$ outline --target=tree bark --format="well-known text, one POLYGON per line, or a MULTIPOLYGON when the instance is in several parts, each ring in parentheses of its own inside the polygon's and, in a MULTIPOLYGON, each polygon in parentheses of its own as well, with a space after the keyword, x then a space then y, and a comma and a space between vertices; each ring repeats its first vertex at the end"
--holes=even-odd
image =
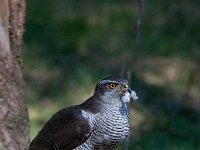
POLYGON ((25 6, 25 0, 0 0, 0 150, 23 150, 27 149, 29 140, 28 135, 28 118, 27 109, 25 105, 25 98, 24 83, 22 75, 22 58, 21 51, 23 43, 24 24, 25 6))

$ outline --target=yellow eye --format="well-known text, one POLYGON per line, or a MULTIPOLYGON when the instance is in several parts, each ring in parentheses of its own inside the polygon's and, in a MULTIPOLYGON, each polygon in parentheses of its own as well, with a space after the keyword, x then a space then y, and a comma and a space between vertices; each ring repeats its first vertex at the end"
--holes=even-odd
POLYGON ((110 83, 109 86, 110 89, 114 89, 116 86, 116 84, 112 83, 110 83))

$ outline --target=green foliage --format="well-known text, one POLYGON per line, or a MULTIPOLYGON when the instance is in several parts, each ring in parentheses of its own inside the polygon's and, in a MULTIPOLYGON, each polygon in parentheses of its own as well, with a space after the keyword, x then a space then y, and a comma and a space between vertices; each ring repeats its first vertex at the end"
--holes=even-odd
POLYGON ((194 0, 190 1, 185 0, 181 1, 161 1, 155 0, 149 1, 145 1, 145 11, 141 29, 141 45, 139 49, 135 49, 135 39, 137 12, 138 7, 137 2, 128 0, 124 1, 115 0, 109 1, 104 0, 100 1, 82 1, 78 0, 70 1, 56 0, 58 1, 48 0, 39 1, 37 0, 27 0, 27 6, 26 29, 24 48, 24 75, 27 87, 27 99, 29 110, 31 131, 30 129, 31 139, 36 135, 38 131, 47 120, 52 115, 59 109, 69 105, 80 103, 92 94, 95 84, 102 78, 108 75, 119 75, 123 67, 132 69, 132 86, 138 94, 140 99, 136 104, 131 104, 131 114, 137 114, 130 117, 133 121, 132 126, 133 130, 130 142, 130 149, 142 150, 148 149, 171 150, 185 150, 200 149, 200 133, 199 129, 200 121, 200 105, 199 101, 200 79, 199 80, 200 73, 199 69, 200 59, 200 16, 199 1, 194 0), (134 53, 136 60, 130 64, 130 60, 134 53))

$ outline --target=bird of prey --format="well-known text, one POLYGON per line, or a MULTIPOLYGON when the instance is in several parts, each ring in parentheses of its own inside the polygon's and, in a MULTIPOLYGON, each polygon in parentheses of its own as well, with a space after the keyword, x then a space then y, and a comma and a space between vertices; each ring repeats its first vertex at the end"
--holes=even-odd
POLYGON ((129 137, 130 132, 129 117, 127 108, 126 103, 130 101, 131 98, 137 99, 136 93, 129 88, 127 80, 119 77, 109 77, 105 78, 97 84, 93 95, 81 104, 69 107, 62 109, 56 113, 52 116, 38 133, 31 143, 29 149, 32 150, 97 150, 108 150, 114 149, 121 143, 129 137))

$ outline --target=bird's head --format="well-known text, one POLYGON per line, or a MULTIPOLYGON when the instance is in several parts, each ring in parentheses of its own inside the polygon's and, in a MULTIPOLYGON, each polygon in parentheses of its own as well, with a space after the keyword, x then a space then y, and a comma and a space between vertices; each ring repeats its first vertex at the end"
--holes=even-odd
POLYGON ((128 84, 128 80, 123 78, 118 77, 114 77, 110 76, 112 77, 108 77, 101 80, 99 84, 96 85, 95 92, 94 94, 99 96, 101 99, 102 100, 107 103, 116 103, 120 101, 129 102, 131 98, 136 99, 137 99, 135 92, 130 89, 128 84))

